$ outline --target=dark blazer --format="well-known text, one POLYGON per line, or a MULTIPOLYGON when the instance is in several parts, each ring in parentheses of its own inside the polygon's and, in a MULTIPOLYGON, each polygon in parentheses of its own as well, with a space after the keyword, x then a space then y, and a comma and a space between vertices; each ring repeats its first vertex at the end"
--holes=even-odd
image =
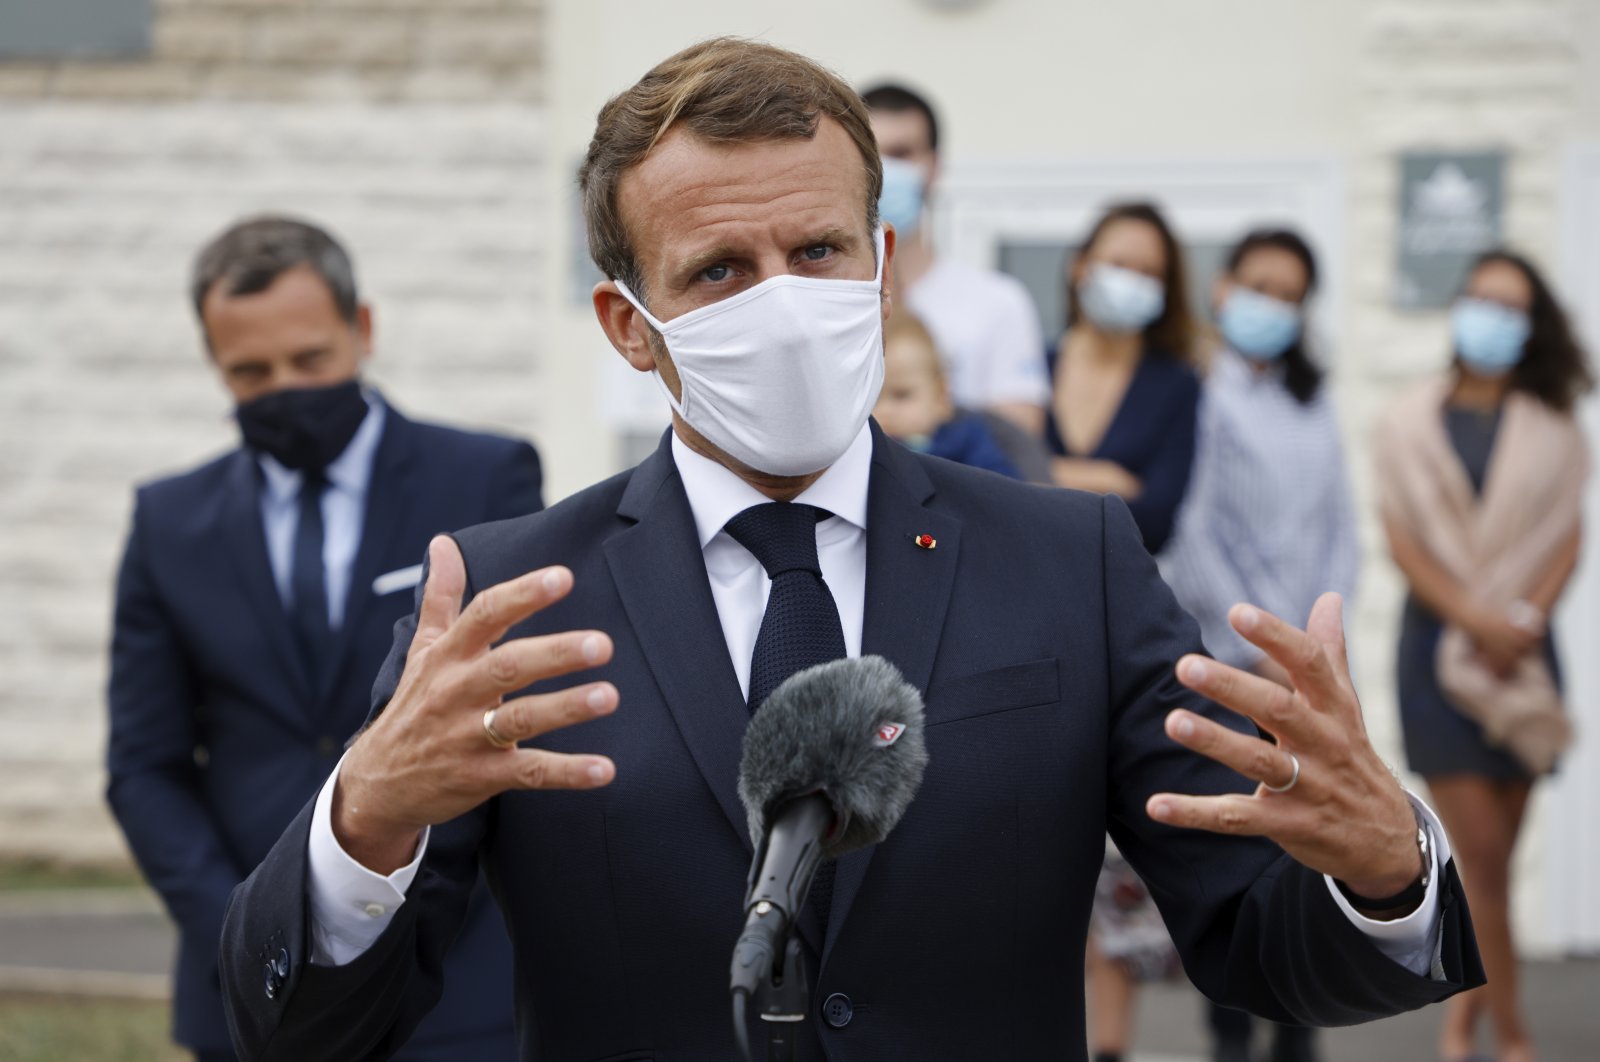
MULTIPOLYGON (((394 623, 410 611, 409 586, 375 595, 374 578, 416 564, 432 534, 542 508, 540 458, 527 443, 411 422, 390 406, 373 462, 363 529, 333 667, 321 689, 310 688, 268 560, 259 505, 260 475, 254 456, 240 449, 186 474, 141 487, 117 584, 109 692, 108 801, 142 870, 164 900, 180 931, 174 999, 174 1038, 197 1051, 227 1051, 230 1045, 217 970, 218 943, 227 896, 254 867, 319 786, 370 709, 370 685, 392 643, 394 623)), ((509 950, 499 920, 485 901, 473 915, 448 965, 451 990, 417 1037, 455 1036, 509 1025, 509 950)))
MULTIPOLYGON (((1127 503, 1149 552, 1158 553, 1169 539, 1192 473, 1200 382, 1193 368, 1177 358, 1149 348, 1143 353, 1118 407, 1092 452, 1079 454, 1071 452, 1059 430, 1053 402, 1046 408, 1045 443, 1053 455, 1113 461, 1141 480, 1143 490, 1127 503)), ((1052 381, 1058 364, 1058 352, 1054 347, 1045 356, 1052 381)))
MULTIPOLYGON (((1416 977, 1386 958, 1337 910, 1324 881, 1265 842, 1175 830, 1148 819, 1143 804, 1154 791, 1244 791, 1243 779, 1167 739, 1162 718, 1177 703, 1247 726, 1175 684, 1172 662, 1201 641, 1161 580, 1122 502, 1022 484, 905 450, 875 430, 868 510, 864 653, 885 655, 926 695, 929 766, 920 794, 889 839, 839 863, 826 936, 802 917, 815 1003, 799 1057, 853 1061, 1084 1058, 1083 952, 1106 828, 1151 887, 1194 981, 1211 997, 1279 1020, 1312 1024, 1353 1023, 1429 1003, 1483 980, 1459 886, 1452 873, 1444 885, 1443 982, 1416 977), (912 544, 919 533, 937 539, 933 550, 912 544)), ((224 976, 236 1044, 247 1059, 381 1059, 440 992, 438 952, 453 931, 480 858, 507 918, 519 960, 516 999, 525 1060, 725 1060, 733 1057, 727 987, 751 850, 735 785, 747 712, 724 644, 686 495, 666 443, 643 464, 535 516, 459 533, 472 590, 557 561, 575 570, 575 592, 511 634, 601 627, 615 640, 614 660, 598 672, 622 691, 616 714, 540 740, 552 749, 610 754, 619 772, 603 791, 505 794, 434 834, 409 898, 371 950, 342 968, 305 963, 307 808, 232 899, 224 931, 224 976), (261 957, 279 947, 296 960, 284 991, 269 1000, 260 986, 261 957)), ((413 626, 404 623, 377 687, 379 703, 393 692, 413 626)))

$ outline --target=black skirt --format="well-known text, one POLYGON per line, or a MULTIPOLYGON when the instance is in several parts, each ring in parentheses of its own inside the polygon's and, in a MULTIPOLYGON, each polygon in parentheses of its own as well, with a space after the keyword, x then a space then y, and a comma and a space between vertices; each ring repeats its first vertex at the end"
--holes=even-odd
MULTIPOLYGON (((1525 780, 1534 777, 1509 751, 1489 745, 1479 724, 1455 707, 1440 688, 1435 667, 1437 645, 1443 630, 1442 623, 1413 598, 1408 598, 1403 614, 1397 659, 1397 683, 1401 720, 1409 769, 1423 776, 1470 775, 1497 780, 1525 780)), ((1546 637, 1545 654, 1559 687, 1560 673, 1552 639, 1546 637)))

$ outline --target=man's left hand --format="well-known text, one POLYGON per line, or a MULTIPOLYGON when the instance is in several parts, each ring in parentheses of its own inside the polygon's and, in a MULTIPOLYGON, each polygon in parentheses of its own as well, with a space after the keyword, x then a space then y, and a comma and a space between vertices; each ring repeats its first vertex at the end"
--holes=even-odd
POLYGON ((1403 788, 1369 742, 1347 660, 1339 594, 1327 593, 1317 601, 1304 632, 1253 606, 1237 605, 1229 614, 1230 625, 1288 673, 1291 688, 1199 655, 1186 656, 1177 663, 1176 676, 1187 687, 1252 719, 1279 743, 1239 733, 1185 709, 1170 712, 1164 728, 1174 740, 1233 769, 1258 783, 1255 793, 1202 796, 1159 793, 1148 799, 1147 813, 1164 824, 1221 833, 1268 837, 1305 866, 1343 882, 1356 896, 1377 899, 1401 892, 1424 873, 1415 816, 1403 788))

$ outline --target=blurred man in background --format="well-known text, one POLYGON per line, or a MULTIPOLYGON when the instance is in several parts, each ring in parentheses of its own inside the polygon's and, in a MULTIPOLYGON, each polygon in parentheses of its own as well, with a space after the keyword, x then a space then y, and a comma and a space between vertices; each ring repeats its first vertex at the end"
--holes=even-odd
MULTIPOLYGON (((178 925, 180 937, 174 994, 174 1038, 204 1060, 233 1059, 216 970, 219 935, 227 899, 324 779, 368 712, 369 692, 399 618, 410 613, 425 545, 438 532, 542 509, 540 457, 528 443, 412 422, 361 381, 372 340, 372 310, 359 300, 350 259, 326 232, 302 221, 267 216, 237 224, 211 242, 197 258, 191 295, 211 361, 235 402, 242 446, 190 472, 141 487, 117 584, 110 684, 109 802, 135 857, 178 925)), ((449 990, 402 1055, 407 1059, 514 1058, 509 943, 480 886, 461 934, 444 959, 449 990)), ((262 983, 269 994, 290 975, 287 951, 267 949, 260 957, 262 983)))
POLYGON ((1031 436, 1041 436, 1049 388, 1041 357, 1044 347, 1037 310, 1022 283, 997 271, 975 269, 937 256, 922 221, 939 172, 939 124, 931 105, 920 95, 900 85, 883 84, 863 92, 882 159, 884 187, 879 213, 897 231, 896 270, 905 304, 931 331, 944 358, 952 396, 959 407, 996 413, 1031 436))

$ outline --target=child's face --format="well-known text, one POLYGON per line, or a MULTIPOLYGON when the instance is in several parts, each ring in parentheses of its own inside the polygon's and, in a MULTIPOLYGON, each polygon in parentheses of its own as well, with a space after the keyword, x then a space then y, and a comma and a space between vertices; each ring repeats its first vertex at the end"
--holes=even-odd
POLYGON ((924 439, 932 436, 953 412, 942 379, 936 369, 937 353, 915 338, 899 337, 888 342, 885 349, 885 381, 873 414, 887 434, 899 440, 924 439))

